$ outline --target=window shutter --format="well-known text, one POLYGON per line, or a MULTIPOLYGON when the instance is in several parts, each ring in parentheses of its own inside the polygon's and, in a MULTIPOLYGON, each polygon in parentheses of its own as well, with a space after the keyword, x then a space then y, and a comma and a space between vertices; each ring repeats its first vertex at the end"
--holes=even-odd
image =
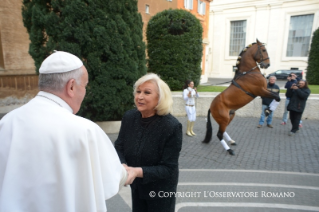
POLYGON ((193 8, 193 0, 190 0, 190 8, 188 8, 192 10, 193 8))
POLYGON ((201 2, 202 1, 198 0, 198 13, 201 14, 201 2))
POLYGON ((184 0, 184 7, 187 8, 187 1, 189 0, 184 0))
POLYGON ((205 15, 206 11, 206 3, 204 2, 202 6, 203 10, 203 13, 201 14, 205 15))
POLYGON ((229 56, 237 56, 245 46, 246 34, 246 20, 241 20, 243 21, 231 21, 230 24, 230 33, 229 56))
POLYGON ((309 14, 305 15, 291 16, 290 20, 290 24, 288 33, 288 39, 286 56, 289 57, 307 57, 309 49, 313 22, 314 18, 314 14, 309 14))

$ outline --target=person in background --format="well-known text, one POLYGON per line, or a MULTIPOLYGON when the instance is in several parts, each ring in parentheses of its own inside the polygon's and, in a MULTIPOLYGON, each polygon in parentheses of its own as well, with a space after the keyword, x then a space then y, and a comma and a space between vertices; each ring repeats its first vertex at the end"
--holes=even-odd
POLYGON ((306 102, 311 92, 308 86, 308 84, 306 80, 300 80, 298 84, 293 84, 290 89, 288 89, 287 93, 287 97, 291 98, 290 99, 287 109, 290 113, 290 118, 292 126, 292 128, 290 132, 289 133, 290 136, 294 135, 299 130, 299 126, 302 114, 305 108, 306 104, 306 102))
MULTIPOLYGON (((265 119, 265 111, 269 106, 273 100, 272 98, 267 98, 261 97, 262 99, 262 111, 261 116, 259 122, 259 126, 258 124, 257 128, 261 128, 263 126, 265 119)), ((280 89, 278 85, 275 84, 276 80, 276 77, 274 76, 270 76, 269 79, 269 81, 267 85, 267 89, 272 92, 274 92, 278 94, 280 93, 280 89)), ((270 112, 268 116, 266 121, 267 123, 267 127, 272 128, 274 127, 270 124, 272 123, 273 112, 270 112)))
MULTIPOLYGON (((288 75, 286 84, 285 85, 286 90, 287 88, 286 93, 285 109, 284 111, 282 120, 281 125, 285 125, 287 124, 288 116, 287 106, 288 106, 290 99, 291 98, 287 97, 287 93, 289 89, 290 89, 293 84, 297 84, 300 79, 298 78, 297 78, 296 74, 292 73, 288 75)), ((300 127, 302 127, 301 123, 300 122, 300 127)))
POLYGON ((119 134, 115 143, 115 147, 122 164, 124 164, 129 172, 131 186, 132 202, 132 212, 174 212, 176 199, 174 194, 167 197, 162 197, 160 192, 176 193, 179 171, 178 164, 178 160, 182 145, 182 126, 177 119, 170 114, 173 102, 171 92, 167 84, 155 74, 151 73, 143 76, 134 84, 134 101, 137 108, 128 111, 124 114, 119 134))
POLYGON ((79 110, 85 95, 88 82, 88 72, 80 59, 72 54, 61 51, 56 51, 44 60, 39 70, 39 92, 33 99, 23 106, 10 112, 0 120, 0 211, 7 212, 19 211, 28 212, 68 212, 91 211, 107 211, 105 200, 117 194, 120 188, 129 181, 125 168, 120 162, 112 142, 100 127, 90 120, 75 115, 79 110))
POLYGON ((187 129, 186 134, 189 136, 194 136, 196 135, 193 130, 194 124, 196 120, 196 113, 195 102, 195 98, 199 97, 199 96, 195 86, 194 88, 194 82, 190 80, 187 80, 183 88, 183 97, 185 101, 185 109, 187 114, 188 120, 187 125, 187 129))

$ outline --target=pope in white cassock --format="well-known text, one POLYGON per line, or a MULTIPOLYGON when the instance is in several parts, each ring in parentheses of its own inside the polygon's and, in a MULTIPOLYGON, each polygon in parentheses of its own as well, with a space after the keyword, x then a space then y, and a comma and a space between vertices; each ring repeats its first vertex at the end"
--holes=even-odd
POLYGON ((88 73, 81 60, 72 54, 61 51, 57 51, 44 60, 39 70, 39 87, 40 91, 35 98, 25 105, 9 113, 0 120, 0 212, 106 212, 105 200, 118 193, 120 187, 125 184, 128 176, 126 170, 121 164, 112 143, 102 129, 90 120, 74 115, 78 112, 86 92, 86 86, 88 82, 88 73))

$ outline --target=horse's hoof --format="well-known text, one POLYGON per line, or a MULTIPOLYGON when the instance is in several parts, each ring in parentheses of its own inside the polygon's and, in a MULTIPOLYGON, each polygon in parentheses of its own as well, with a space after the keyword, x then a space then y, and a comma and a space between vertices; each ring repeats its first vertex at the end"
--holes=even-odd
POLYGON ((265 116, 268 117, 270 113, 268 110, 265 110, 265 116))
POLYGON ((236 146, 237 145, 235 141, 231 140, 230 143, 231 145, 236 146))
POLYGON ((234 155, 235 155, 233 150, 231 149, 229 149, 227 150, 229 154, 233 156, 234 155))

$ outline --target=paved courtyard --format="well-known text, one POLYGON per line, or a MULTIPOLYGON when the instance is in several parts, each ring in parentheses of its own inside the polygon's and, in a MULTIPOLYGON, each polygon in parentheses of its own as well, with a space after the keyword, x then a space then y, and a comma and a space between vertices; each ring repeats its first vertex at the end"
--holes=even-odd
MULTIPOLYGON (((230 156, 223 148, 216 135, 218 128, 216 123, 212 118, 213 132, 212 141, 208 144, 201 143, 205 136, 206 126, 206 117, 197 117, 194 129, 197 136, 191 137, 185 136, 187 117, 176 117, 183 125, 183 144, 179 162, 180 172, 176 205, 176 212, 208 212, 212 211, 223 212, 229 211, 234 212, 262 212, 319 211, 319 120, 303 120, 303 128, 293 137, 287 135, 291 128, 290 122, 285 126, 280 125, 281 119, 273 118, 273 129, 267 127, 257 128, 259 118, 236 117, 227 129, 228 134, 237 142, 238 146, 230 146, 235 152, 235 156, 230 156)), ((130 187, 125 187, 117 195, 106 201, 109 212, 131 212, 131 202, 130 187)), ((108 134, 111 140, 115 141, 119 134, 108 134)))
MULTIPOLYGON (((180 170, 176 207, 176 212, 236 211, 240 212, 265 211, 273 212, 278 211, 319 211, 319 120, 303 120, 303 127, 298 134, 292 137, 287 135, 292 125, 280 126, 281 119, 273 119, 273 129, 267 127, 257 128, 259 118, 250 118, 236 117, 227 129, 228 134, 237 142, 237 146, 231 147, 235 152, 235 156, 230 156, 223 148, 216 135, 218 127, 213 119, 213 140, 208 144, 201 143, 205 135, 206 123, 205 117, 198 117, 194 129, 198 136, 190 137, 185 135, 187 117, 177 117, 183 125, 183 145, 179 160, 180 170)), ((128 187, 121 190, 119 194, 107 201, 108 211, 122 212, 131 211, 130 188, 128 187)), ((109 134, 110 139, 114 142, 118 134, 109 134)))

